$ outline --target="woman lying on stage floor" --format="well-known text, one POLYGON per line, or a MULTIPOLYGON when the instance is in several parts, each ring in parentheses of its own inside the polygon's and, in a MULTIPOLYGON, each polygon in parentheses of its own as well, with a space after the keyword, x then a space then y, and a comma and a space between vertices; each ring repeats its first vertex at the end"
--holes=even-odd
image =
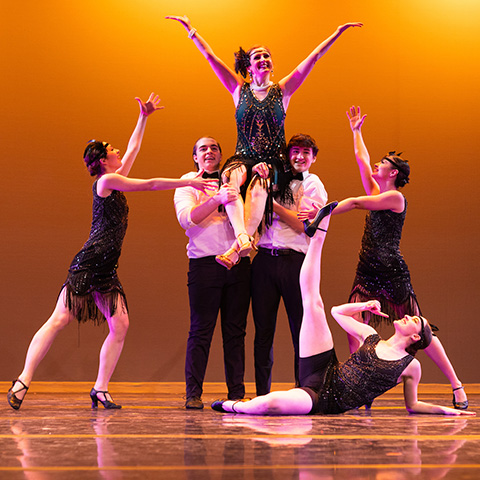
MULTIPOLYGON (((319 224, 319 230, 312 239, 301 270, 300 279, 304 312, 300 336, 300 387, 285 391, 274 392, 246 401, 214 401, 211 408, 218 411, 260 415, 284 415, 329 414, 340 413, 371 403, 373 399, 394 387, 402 380, 404 384, 405 406, 410 413, 421 413, 455 415, 475 415, 475 413, 423 402, 417 400, 417 390, 421 375, 420 362, 413 357, 418 350, 426 348, 432 340, 432 333, 428 322, 421 316, 407 316, 394 322, 395 332, 393 336, 383 341, 372 326, 355 321, 354 314, 367 310, 377 315, 383 315, 378 301, 370 301, 362 303, 346 304, 332 308, 332 315, 340 326, 348 333, 357 338, 362 346, 343 363, 338 362, 319 289, 320 279, 321 254, 330 218, 328 213, 319 224)), ((332 212, 329 204, 323 208, 327 212, 332 212)))

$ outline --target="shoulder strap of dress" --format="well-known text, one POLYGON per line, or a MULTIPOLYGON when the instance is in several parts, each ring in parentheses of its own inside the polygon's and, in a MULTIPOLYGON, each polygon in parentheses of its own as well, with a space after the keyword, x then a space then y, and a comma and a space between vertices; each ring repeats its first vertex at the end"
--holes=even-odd
POLYGON ((368 342, 368 344, 376 345, 381 339, 380 335, 377 333, 372 333, 365 339, 364 344, 368 342))

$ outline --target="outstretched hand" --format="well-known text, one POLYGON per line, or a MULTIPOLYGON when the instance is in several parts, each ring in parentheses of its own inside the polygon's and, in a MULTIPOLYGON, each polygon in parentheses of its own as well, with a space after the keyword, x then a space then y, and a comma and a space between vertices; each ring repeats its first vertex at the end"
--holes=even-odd
POLYGON ((372 300, 365 303, 365 309, 376 315, 382 316, 383 317, 388 318, 389 316, 381 311, 381 306, 379 301, 375 300, 372 300))
POLYGON ((362 27, 363 25, 363 23, 359 22, 350 22, 339 26, 338 29, 341 33, 351 27, 362 27))
POLYGON ((474 416, 477 414, 473 411, 463 410, 454 409, 450 407, 440 407, 443 409, 443 413, 446 415, 459 416, 463 415, 474 416))
POLYGON ((147 117, 156 111, 165 108, 159 105, 160 99, 158 95, 151 93, 148 99, 145 103, 138 97, 135 97, 139 104, 140 108, 142 114, 147 117))
POLYGON ((360 130, 362 126, 367 115, 366 114, 362 116, 360 107, 358 107, 352 106, 349 111, 346 112, 347 116, 349 120, 352 131, 359 130, 360 130))
POLYGON ((206 194, 212 196, 217 192, 219 183, 217 179, 207 178, 208 179, 201 178, 205 170, 201 169, 194 178, 191 179, 190 187, 191 186, 196 189, 201 191, 206 194))
POLYGON ((182 24, 187 31, 190 32, 191 28, 192 29, 190 20, 189 19, 187 16, 166 16, 165 19, 169 19, 174 20, 182 24))

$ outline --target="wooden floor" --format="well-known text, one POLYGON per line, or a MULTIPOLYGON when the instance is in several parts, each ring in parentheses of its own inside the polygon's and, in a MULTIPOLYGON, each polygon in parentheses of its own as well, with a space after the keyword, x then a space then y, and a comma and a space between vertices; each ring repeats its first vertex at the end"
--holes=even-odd
MULTIPOLYGON (((205 409, 200 411, 188 411, 183 408, 184 385, 180 383, 111 383, 111 390, 117 402, 123 404, 122 410, 91 409, 88 394, 92 384, 35 382, 32 386, 21 409, 14 412, 5 401, 0 411, 0 479, 108 479, 271 479, 394 479, 480 479, 480 385, 467 385, 471 409, 478 412, 479 417, 459 417, 408 415, 403 405, 401 391, 397 389, 377 399, 370 411, 359 409, 342 415, 293 417, 258 417, 216 413, 209 408, 211 401, 225 396, 224 384, 206 384, 204 393, 205 409)), ((421 399, 451 406, 450 388, 442 385, 421 385, 421 399)), ((10 384, 0 381, 0 386, 5 393, 10 384)), ((290 388, 285 384, 275 384, 274 389, 290 388)), ((253 397, 253 385, 249 384, 247 394, 253 397)))

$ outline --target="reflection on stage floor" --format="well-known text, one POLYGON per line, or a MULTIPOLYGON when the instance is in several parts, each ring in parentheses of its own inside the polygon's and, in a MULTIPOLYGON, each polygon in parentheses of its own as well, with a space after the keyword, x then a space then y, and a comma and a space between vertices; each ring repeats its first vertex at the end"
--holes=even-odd
MULTIPOLYGON (((116 401, 124 406, 121 410, 90 409, 88 394, 91 384, 67 383, 55 384, 38 382, 33 384, 21 409, 15 412, 5 403, 1 410, 0 451, 0 479, 131 479, 158 478, 163 480, 178 479, 301 479, 476 479, 480 478, 480 417, 459 417, 410 415, 405 411, 400 389, 385 395, 375 401, 371 410, 359 409, 342 415, 294 417, 259 417, 217 413, 208 408, 211 401, 223 396, 223 384, 208 384, 204 394, 205 408, 196 412, 183 409, 183 384, 111 384, 111 391, 116 401)), ((450 405, 451 397, 446 386, 431 387, 423 385, 422 400, 450 405)), ((480 412, 480 391, 477 384, 468 389, 471 410, 480 412)), ((4 392, 10 386, 1 381, 4 392)), ((289 386, 276 384, 275 389, 289 386)))

